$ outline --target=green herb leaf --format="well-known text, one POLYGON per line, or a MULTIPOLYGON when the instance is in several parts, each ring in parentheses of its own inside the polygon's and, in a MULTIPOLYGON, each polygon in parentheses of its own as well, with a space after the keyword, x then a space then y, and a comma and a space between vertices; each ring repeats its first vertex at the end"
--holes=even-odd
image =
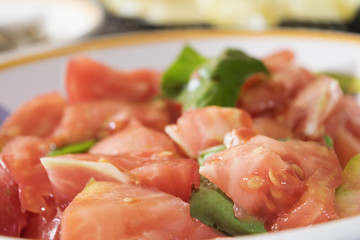
POLYGON ((337 213, 341 218, 354 216, 360 214, 360 187, 359 183, 360 173, 360 154, 355 156, 348 162, 343 171, 342 182, 341 186, 336 189, 335 194, 335 208, 337 209, 337 213))
POLYGON ((264 64, 259 60, 246 55, 244 52, 232 49, 228 49, 217 59, 207 62, 197 70, 196 78, 192 78, 187 84, 177 99, 178 100, 183 103, 184 110, 190 108, 201 108, 206 106, 215 105, 227 107, 234 107, 243 85, 248 78, 255 73, 263 73, 267 75, 268 71, 264 64))
POLYGON ((208 60, 202 56, 189 46, 185 46, 180 54, 174 63, 164 72, 162 82, 161 89, 162 87, 162 93, 166 96, 175 99, 179 95, 183 88, 188 82, 190 79, 191 74, 193 71, 208 60))
POLYGON ((333 148, 334 146, 333 145, 333 141, 331 137, 327 135, 325 135, 324 138, 326 144, 329 148, 333 148))
POLYGON ((246 219, 241 220, 237 219, 234 215, 233 208, 233 203, 224 193, 219 190, 202 188, 192 194, 190 202, 190 208, 191 216, 200 220, 200 221, 225 233, 233 236, 240 235, 258 233, 266 232, 266 231, 262 222, 254 218, 250 217, 246 219))
POLYGON ((56 156, 61 155, 75 153, 79 153, 86 152, 97 142, 94 140, 89 140, 87 141, 86 141, 70 145, 68 145, 62 148, 53 150, 46 155, 50 156, 56 156))
POLYGON ((198 162, 199 165, 202 166, 207 158, 214 154, 215 153, 219 152, 227 148, 226 147, 225 145, 218 145, 207 149, 206 149, 199 153, 198 162))
POLYGON ((345 94, 353 94, 360 93, 360 79, 348 74, 339 73, 331 72, 323 72, 316 74, 319 76, 324 75, 332 77, 338 81, 340 86, 345 94))
POLYGON ((278 141, 285 142, 291 140, 291 138, 289 137, 285 137, 287 138, 282 138, 278 139, 278 141))

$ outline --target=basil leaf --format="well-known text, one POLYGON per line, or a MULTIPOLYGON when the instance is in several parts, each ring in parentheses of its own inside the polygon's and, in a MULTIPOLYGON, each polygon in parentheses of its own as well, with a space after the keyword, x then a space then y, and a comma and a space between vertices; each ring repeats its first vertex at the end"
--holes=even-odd
POLYGON ((238 50, 228 49, 217 59, 207 62, 197 70, 196 78, 192 78, 187 84, 177 99, 183 104, 183 109, 185 110, 189 108, 200 108, 212 105, 216 105, 226 107, 235 107, 236 101, 240 93, 242 87, 246 80, 254 73, 261 73, 268 74, 268 70, 260 60, 253 58, 238 50))
POLYGON ((324 138, 325 143, 329 148, 333 148, 334 146, 333 145, 333 141, 331 137, 327 135, 325 135, 324 138))
POLYGON ((202 56, 189 46, 185 46, 180 54, 173 64, 164 72, 162 80, 161 89, 163 94, 168 97, 174 99, 179 95, 183 88, 188 82, 193 71, 208 60, 202 56))
POLYGON ((76 153, 81 153, 86 152, 97 142, 94 140, 90 140, 86 141, 70 145, 68 145, 62 148, 58 149, 56 149, 48 153, 47 156, 55 156, 67 154, 76 153))
POLYGON ((340 86, 345 94, 353 94, 360 93, 360 79, 350 75, 341 73, 329 72, 324 72, 322 73, 318 73, 317 75, 319 76, 324 75, 332 77, 337 80, 340 86))
POLYGON ((200 190, 193 192, 190 202, 190 212, 192 217, 196 218, 207 225, 215 228, 223 232, 232 236, 266 232, 266 231, 262 222, 254 218, 250 217, 246 219, 242 220, 237 219, 234 215, 233 207, 233 203, 224 193, 219 190, 214 189, 200 188, 200 190))

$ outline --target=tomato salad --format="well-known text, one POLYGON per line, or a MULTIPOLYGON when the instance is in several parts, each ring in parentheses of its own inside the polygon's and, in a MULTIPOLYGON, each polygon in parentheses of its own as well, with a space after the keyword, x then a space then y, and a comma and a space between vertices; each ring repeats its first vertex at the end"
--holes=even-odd
POLYGON ((357 181, 360 173, 360 107, 347 84, 338 75, 316 74, 296 64, 294 54, 288 50, 282 50, 262 59, 254 58, 237 49, 227 49, 216 58, 210 59, 200 54, 190 46, 185 46, 179 56, 164 72, 142 69, 127 71, 113 69, 85 56, 72 57, 68 63, 65 82, 66 97, 57 92, 46 93, 36 96, 10 115, 2 124, 0 130, 1 163, 0 168, 0 235, 39 239, 86 240, 98 239, 210 239, 269 232, 307 226, 360 214, 360 186, 357 181))

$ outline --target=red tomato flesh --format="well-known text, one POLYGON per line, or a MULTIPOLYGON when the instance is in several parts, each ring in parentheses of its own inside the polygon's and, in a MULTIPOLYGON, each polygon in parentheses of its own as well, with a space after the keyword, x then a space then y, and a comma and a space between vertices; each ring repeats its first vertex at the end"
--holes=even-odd
POLYGON ((84 102, 71 104, 67 105, 60 123, 48 139, 49 142, 54 143, 57 147, 75 143, 91 139, 100 139, 112 133, 120 130, 126 126, 130 120, 137 120, 145 126, 151 128, 162 131, 164 130, 165 125, 173 122, 174 107, 172 103, 160 100, 147 103, 138 103, 136 104, 123 101, 107 100, 98 100, 100 101, 84 102))
POLYGON ((147 101, 157 94, 159 90, 160 76, 158 72, 151 70, 140 70, 126 72, 124 71, 119 71, 111 68, 84 56, 79 56, 69 60, 66 76, 66 88, 69 100, 75 102, 104 99, 115 99, 135 101, 147 101))
POLYGON ((2 152, 1 157, 10 173, 18 184, 22 209, 37 213, 43 212, 47 207, 44 197, 51 196, 53 192, 48 176, 40 161, 40 157, 45 156, 49 150, 48 144, 40 138, 28 136, 30 137, 17 137, 6 144, 2 152))
POLYGON ((22 230, 26 224, 26 219, 25 214, 21 211, 21 207, 19 197, 18 187, 16 183, 12 178, 10 174, 2 166, 0 161, 0 207, 0 235, 19 237, 22 230))
POLYGON ((283 221, 284 227, 279 220, 275 229, 304 226, 334 219, 336 215, 333 203, 334 198, 329 197, 340 184, 342 175, 338 160, 333 150, 314 142, 304 142, 297 140, 291 140, 284 142, 279 141, 260 135, 258 135, 246 142, 229 148, 211 156, 205 161, 205 165, 200 168, 200 173, 214 183, 226 193, 243 212, 259 217, 264 220, 269 229, 272 222, 279 216, 294 220, 283 221), (316 217, 304 214, 295 214, 313 211, 318 214, 316 217), (294 212, 293 206, 300 208, 294 212), (316 193, 321 193, 322 197, 316 193), (319 214, 318 209, 322 209, 319 214))
POLYGON ((181 147, 188 156, 194 158, 198 156, 199 152, 213 146, 221 144, 226 133, 231 131, 232 129, 241 127, 252 128, 252 120, 249 114, 244 110, 233 108, 224 108, 215 106, 211 106, 200 109, 192 109, 188 110, 178 119, 176 124, 168 125, 165 130, 168 135, 181 147))
POLYGON ((84 154, 71 154, 67 155, 42 158, 41 160, 48 174, 54 190, 56 200, 60 205, 63 208, 83 189, 88 181, 92 178, 99 181, 108 181, 126 183, 132 183, 148 187, 157 189, 181 198, 185 201, 188 201, 193 187, 198 187, 200 178, 198 173, 199 165, 192 159, 150 159, 126 154, 116 155, 84 154))
POLYGON ((134 185, 122 184, 107 182, 96 182, 85 188, 70 204, 66 209, 62 217, 61 232, 60 232, 62 240, 101 239, 179 239, 208 239, 218 236, 211 228, 190 217, 190 209, 188 204, 171 195, 134 185))
POLYGON ((167 151, 175 153, 177 150, 175 145, 169 137, 162 132, 147 128, 136 122, 131 122, 123 129, 101 140, 92 147, 89 151, 89 153, 96 154, 104 154, 115 155, 123 153, 136 152, 150 151, 155 152, 160 152, 167 151))
POLYGON ((40 95, 30 100, 18 109, 7 118, 1 126, 0 131, 0 150, 5 144, 7 142, 17 136, 26 135, 32 136, 45 137, 49 135, 57 125, 60 121, 65 105, 66 104, 64 98, 60 94, 56 92, 40 95))

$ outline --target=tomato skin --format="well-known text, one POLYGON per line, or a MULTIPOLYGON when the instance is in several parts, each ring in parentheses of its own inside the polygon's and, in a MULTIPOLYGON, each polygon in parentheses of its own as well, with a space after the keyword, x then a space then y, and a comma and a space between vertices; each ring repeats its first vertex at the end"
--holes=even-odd
POLYGON ((96 182, 85 188, 70 204, 66 209, 62 217, 61 234, 62 240, 70 240, 74 239, 78 240, 85 239, 89 240, 94 239, 130 239, 158 239, 157 236, 161 239, 209 239, 219 236, 211 230, 211 228, 190 217, 190 211, 189 204, 184 202, 180 199, 164 193, 134 185, 105 182, 96 182))
POLYGON ((68 64, 66 76, 66 88, 69 100, 75 102, 104 99, 117 99, 135 101, 147 101, 157 94, 159 90, 160 74, 151 70, 140 69, 132 72, 119 71, 111 68, 84 56, 78 56, 71 59, 68 64))
POLYGON ((5 120, 1 126, 0 131, 0 150, 5 144, 7 142, 17 136, 24 135, 36 136, 41 137, 45 137, 49 135, 55 127, 60 121, 62 114, 64 108, 66 103, 64 99, 60 93, 55 92, 51 92, 51 93, 40 95, 33 98, 23 105, 13 113, 5 120))
POLYGON ((1 157, 6 166, 16 182, 17 182, 19 186, 20 200, 23 211, 27 210, 38 214, 48 207, 44 198, 44 197, 52 195, 52 188, 45 170, 41 164, 40 157, 45 156, 49 150, 48 144, 43 140, 37 137, 25 136, 23 137, 17 137, 6 144, 2 152, 1 157))
POLYGON ((0 212, 0 235, 19 237, 22 230, 26 225, 26 215, 21 211, 21 207, 19 198, 18 187, 16 183, 12 178, 10 174, 2 166, 0 161, 0 207, 1 205, 0 212))

